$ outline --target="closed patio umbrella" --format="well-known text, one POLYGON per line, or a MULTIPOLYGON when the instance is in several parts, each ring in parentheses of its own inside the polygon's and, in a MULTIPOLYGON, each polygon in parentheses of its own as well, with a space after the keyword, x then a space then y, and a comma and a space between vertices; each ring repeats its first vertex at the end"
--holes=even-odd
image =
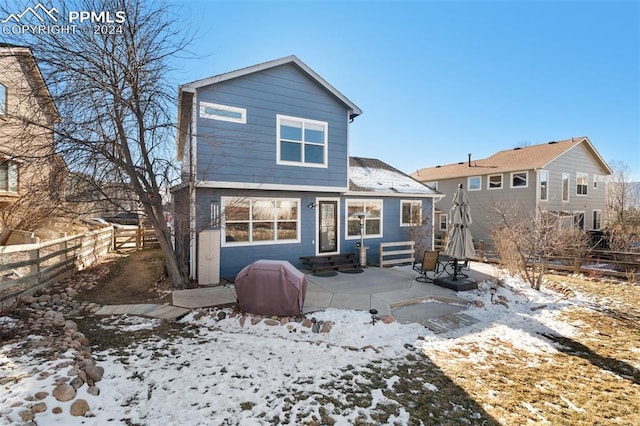
POLYGON ((458 268, 457 261, 463 259, 467 259, 475 256, 475 251, 472 236, 468 226, 472 223, 469 207, 469 201, 466 193, 461 183, 453 196, 453 205, 450 211, 450 222, 452 226, 447 244, 444 253, 454 259, 454 274, 453 279, 457 280, 458 268))

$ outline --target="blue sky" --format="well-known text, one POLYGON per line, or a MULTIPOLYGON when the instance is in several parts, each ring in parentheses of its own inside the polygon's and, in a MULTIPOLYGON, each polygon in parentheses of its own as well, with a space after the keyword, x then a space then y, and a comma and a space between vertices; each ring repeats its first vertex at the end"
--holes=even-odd
POLYGON ((604 1, 470 1, 394 1, 304 2, 184 1, 179 13, 197 34, 189 50, 198 58, 185 60, 175 78, 180 84, 292 54, 297 56, 364 111, 350 127, 350 155, 378 158, 410 174, 419 168, 464 161, 470 152, 474 158, 483 158, 499 150, 587 135, 606 161, 621 161, 629 167, 635 180, 640 180, 640 1, 604 1))

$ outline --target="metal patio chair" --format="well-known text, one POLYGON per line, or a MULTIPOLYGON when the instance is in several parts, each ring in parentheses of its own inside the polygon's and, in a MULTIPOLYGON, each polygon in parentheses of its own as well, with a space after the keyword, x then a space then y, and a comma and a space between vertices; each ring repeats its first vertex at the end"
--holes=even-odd
POLYGON ((444 265, 440 262, 439 257, 439 252, 435 251, 430 251, 425 251, 423 256, 422 263, 416 263, 413 265, 413 269, 421 274, 415 278, 417 282, 432 283, 434 279, 438 277, 445 270, 444 265), (433 277, 430 277, 427 275, 430 271, 433 275, 433 277))

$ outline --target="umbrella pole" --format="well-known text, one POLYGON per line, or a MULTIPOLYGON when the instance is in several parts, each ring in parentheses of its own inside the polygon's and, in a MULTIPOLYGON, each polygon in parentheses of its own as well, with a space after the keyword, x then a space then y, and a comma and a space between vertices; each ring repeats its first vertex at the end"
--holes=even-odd
POLYGON ((453 262, 454 270, 454 274, 452 279, 455 281, 457 280, 457 276, 458 272, 457 261, 458 261, 455 257, 453 262))

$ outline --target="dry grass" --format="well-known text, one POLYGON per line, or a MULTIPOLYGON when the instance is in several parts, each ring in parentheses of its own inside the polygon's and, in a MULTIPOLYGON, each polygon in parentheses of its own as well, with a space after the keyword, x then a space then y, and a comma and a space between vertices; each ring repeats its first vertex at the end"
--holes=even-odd
POLYGON ((543 336, 554 342, 559 349, 549 353, 533 353, 515 348, 507 342, 497 339, 489 344, 497 350, 487 350, 487 345, 459 344, 454 351, 443 352, 433 351, 426 354, 455 384, 463 389, 492 417, 502 424, 540 423, 582 425, 603 424, 640 425, 640 294, 640 286, 627 283, 594 281, 575 277, 549 276, 550 285, 570 290, 563 293, 571 295, 578 302, 575 308, 563 312, 561 319, 579 328, 579 333, 570 338, 547 332, 543 336), (469 356, 474 353, 483 355, 481 362, 471 361, 469 356))

